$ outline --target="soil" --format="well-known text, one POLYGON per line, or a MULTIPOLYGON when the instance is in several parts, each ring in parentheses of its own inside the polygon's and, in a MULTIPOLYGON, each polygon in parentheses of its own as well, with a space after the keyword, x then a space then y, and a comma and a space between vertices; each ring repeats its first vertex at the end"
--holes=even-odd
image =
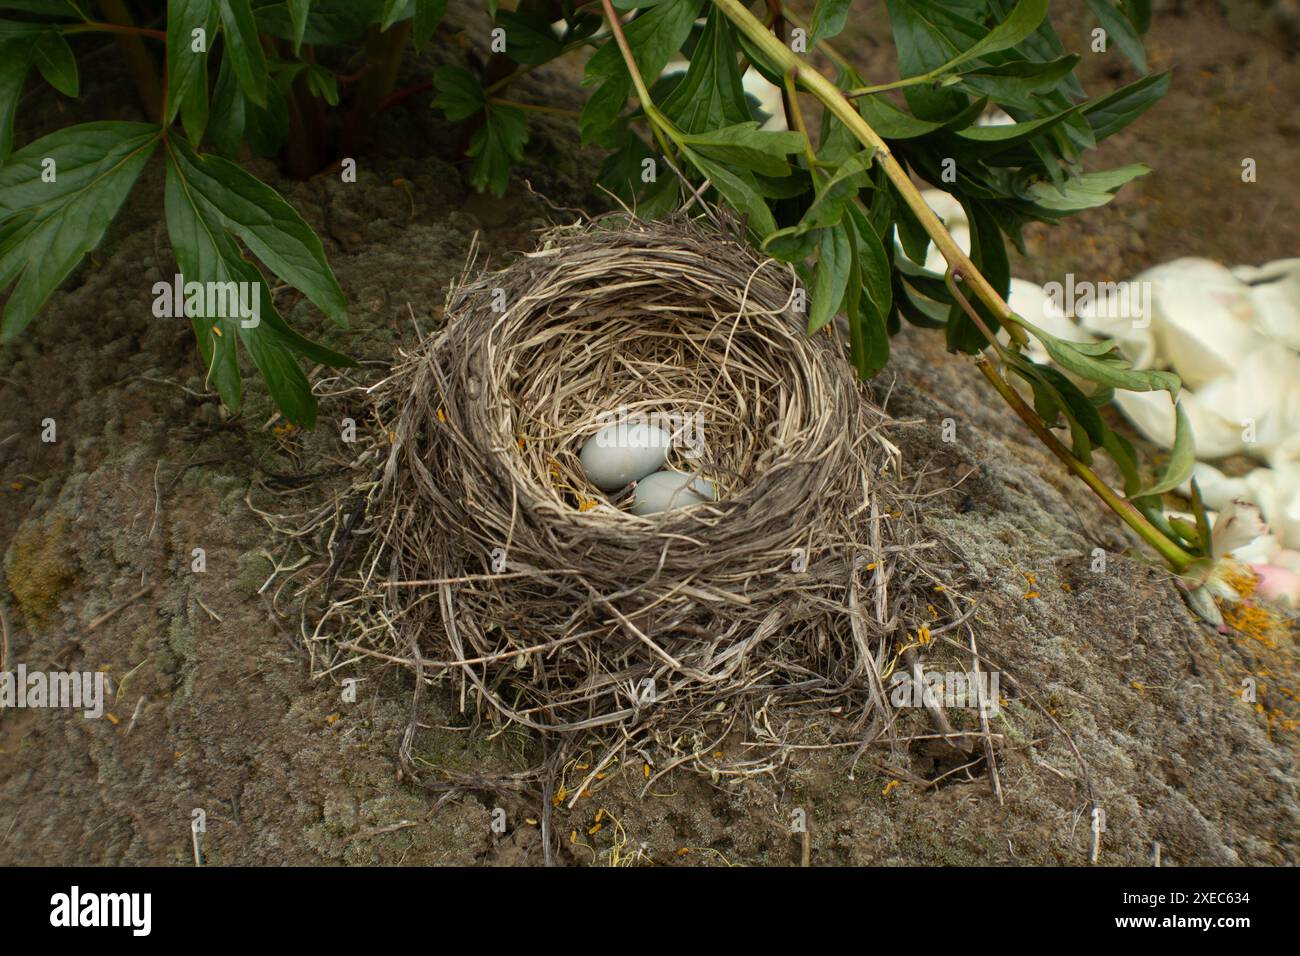
MULTIPOLYGON (((339 425, 350 409, 326 400, 316 432, 285 428, 254 377, 241 414, 231 417, 207 391, 188 327, 151 317, 151 284, 176 272, 161 222, 161 169, 152 165, 104 242, 54 297, 20 343, 0 352, 0 546, 3 550, 4 665, 107 672, 113 685, 106 720, 41 709, 0 711, 0 864, 192 864, 191 814, 205 811, 205 864, 540 864, 536 804, 478 795, 444 802, 400 779, 396 747, 411 718, 408 675, 361 665, 355 702, 343 698, 336 674, 315 679, 298 635, 284 547, 256 512, 328 500, 348 453, 339 425), (56 441, 41 441, 45 419, 54 419, 56 441)), ((926 519, 961 546, 970 567, 980 650, 1017 678, 998 719, 1001 803, 981 759, 964 768, 942 746, 903 753, 800 750, 780 776, 745 781, 677 771, 641 799, 642 765, 617 766, 571 809, 555 809, 560 863, 798 864, 804 847, 790 820, 806 815, 812 864, 1083 864, 1094 850, 1088 786, 1104 815, 1100 863, 1147 865, 1158 843, 1165 864, 1295 864, 1300 837, 1295 732, 1275 719, 1295 670, 1294 635, 1217 633, 1191 616, 1166 573, 1129 555, 1119 524, 999 407, 966 361, 944 354, 938 336, 906 330, 876 388, 898 420, 893 439, 936 493, 926 519), (1246 676, 1259 681, 1259 709, 1239 696, 1246 676), (959 440, 938 438, 950 417, 959 440)), ((1300 130, 1285 107, 1300 95, 1300 72, 1288 34, 1209 2, 1165 4, 1148 41, 1153 68, 1177 65, 1173 91, 1138 124, 1102 148, 1094 167, 1144 160, 1156 168, 1109 206, 1034 234, 1016 273, 1042 282, 1067 270, 1113 280, 1182 254, 1256 264, 1300 249, 1300 196, 1291 187, 1300 130), (1241 184, 1239 152, 1258 160, 1259 182, 1241 184)), ((558 205, 597 211, 605 201, 587 182, 600 155, 580 148, 571 125, 553 117, 534 124, 523 179, 504 200, 474 195, 463 185, 454 134, 415 97, 385 114, 355 185, 325 175, 293 182, 267 161, 245 165, 282 192, 319 234, 351 305, 351 331, 335 331, 290 289, 277 290, 279 308, 295 326, 363 359, 376 377, 395 351, 438 322, 447 282, 460 271, 475 235, 495 263, 525 249, 558 205)), ((517 736, 471 737, 451 690, 426 695, 418 755, 425 767, 519 769, 528 743, 517 736)), ((42 86, 20 108, 19 144, 84 117, 139 117, 111 92, 129 86, 114 54, 102 55, 75 106, 42 86)), ((892 75, 886 26, 862 16, 841 39, 873 78, 892 75)), ((535 102, 580 107, 570 76, 555 68, 522 80, 514 92, 535 102)), ((1085 86, 1098 90, 1132 75, 1116 52, 1083 63, 1085 86)), ((404 82, 418 82, 442 55, 436 49, 405 65, 404 82)), ((1059 23, 1071 46, 1085 22, 1067 3, 1059 23)), ((454 6, 451 24, 482 25, 454 6)))

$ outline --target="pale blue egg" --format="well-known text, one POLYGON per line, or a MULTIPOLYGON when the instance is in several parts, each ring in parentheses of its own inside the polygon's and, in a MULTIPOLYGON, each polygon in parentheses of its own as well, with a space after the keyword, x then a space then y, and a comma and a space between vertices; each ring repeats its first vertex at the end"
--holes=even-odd
POLYGON ((672 470, 664 470, 653 473, 638 481, 634 494, 631 513, 641 516, 646 516, 707 503, 717 500, 717 491, 714 483, 706 479, 672 470))
POLYGON ((664 465, 671 443, 671 436, 661 429, 642 423, 620 423, 603 428, 586 441, 580 453, 580 460, 585 475, 597 487, 604 491, 615 491, 656 471, 664 465))

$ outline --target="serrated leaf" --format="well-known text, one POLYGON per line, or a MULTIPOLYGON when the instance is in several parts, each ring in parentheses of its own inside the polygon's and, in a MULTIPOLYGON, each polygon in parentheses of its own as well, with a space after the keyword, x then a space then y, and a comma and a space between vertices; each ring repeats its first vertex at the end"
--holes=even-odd
POLYGON ((480 80, 466 69, 456 66, 444 66, 435 71, 434 84, 437 94, 432 102, 432 106, 443 111, 448 120, 456 123, 482 111, 487 103, 480 80))
POLYGON ((422 50, 444 19, 447 7, 447 0, 416 0, 412 35, 414 47, 418 51, 422 50))
POLYGON ((484 124, 475 132, 466 154, 471 157, 470 180, 473 187, 480 191, 489 190, 498 196, 504 195, 509 184, 510 167, 523 158, 524 147, 528 139, 527 120, 523 111, 513 106, 489 103, 486 109, 484 124))

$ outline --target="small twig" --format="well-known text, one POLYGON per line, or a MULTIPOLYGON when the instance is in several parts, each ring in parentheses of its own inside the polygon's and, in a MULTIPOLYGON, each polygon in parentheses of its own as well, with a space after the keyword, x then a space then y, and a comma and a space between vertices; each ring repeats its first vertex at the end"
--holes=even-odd
POLYGON ((155 583, 150 583, 141 588, 125 600, 94 619, 87 627, 87 633, 92 632, 140 598, 151 592, 155 588, 155 583))

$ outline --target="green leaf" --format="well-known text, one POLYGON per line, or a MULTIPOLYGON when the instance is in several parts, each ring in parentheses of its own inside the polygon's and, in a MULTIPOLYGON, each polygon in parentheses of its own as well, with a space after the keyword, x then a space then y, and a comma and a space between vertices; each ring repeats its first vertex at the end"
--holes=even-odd
POLYGON ((1047 15, 1050 0, 1020 0, 1010 14, 979 41, 948 62, 943 69, 947 72, 957 65, 1014 47, 1036 31, 1047 15))
MULTIPOLYGON (((940 0, 886 0, 899 62, 899 74, 905 78, 926 74, 938 69, 987 33, 980 25, 947 9, 940 0)), ((968 97, 953 89, 935 89, 924 85, 906 88, 905 97, 912 112, 922 120, 945 121, 968 105, 968 97)))
POLYGON ((802 228, 797 224, 793 226, 778 229, 768 235, 762 244, 763 251, 774 258, 793 263, 804 262, 818 247, 821 236, 821 230, 810 230, 802 228))
POLYGON ((1096 140, 1101 141, 1125 128, 1159 100, 1169 88, 1172 75, 1167 71, 1147 76, 1106 96, 1082 105, 1080 111, 1092 129, 1096 140))
POLYGON ((523 111, 514 106, 492 103, 487 106, 484 124, 475 132, 466 154, 471 157, 470 182, 477 191, 489 190, 498 196, 504 195, 509 184, 510 167, 523 158, 524 147, 528 139, 527 120, 523 111))
POLYGON ((654 155, 640 136, 632 130, 627 122, 622 122, 606 143, 613 151, 605 158, 597 175, 597 183, 608 189, 622 201, 631 204, 641 187, 644 161, 654 155))
POLYGON ((1174 444, 1164 471, 1155 483, 1139 492, 1133 497, 1138 498, 1150 496, 1157 496, 1176 489, 1192 475, 1195 464, 1194 438, 1189 420, 1180 402, 1175 404, 1176 424, 1174 444))
POLYGON ((31 61, 31 42, 21 39, 0 40, 0 161, 7 157, 12 147, 14 118, 31 61))
POLYGON ((33 47, 33 59, 42 76, 58 91, 69 97, 76 97, 79 92, 79 84, 76 60, 70 47, 60 32, 53 30, 40 35, 33 47))
POLYGON ((0 340, 12 341, 32 320, 45 301, 87 253, 98 244, 158 142, 158 127, 148 123, 102 122, 69 127, 38 140, 13 155, 0 171, 0 289, 17 280, 6 304, 0 326, 0 340), (41 180, 49 159, 58 176, 52 183, 41 180))
POLYGON ((215 149, 223 156, 230 157, 236 154, 243 139, 246 126, 248 109, 245 98, 240 90, 228 57, 222 57, 212 97, 209 122, 206 131, 215 149))
POLYGON ((383 16, 384 0, 310 0, 301 34, 298 28, 301 11, 297 8, 307 0, 288 0, 284 2, 260 4, 253 9, 260 32, 297 44, 334 45, 351 43, 361 39, 369 24, 379 22, 383 16))
POLYGON ((833 38, 843 30, 852 0, 817 0, 810 26, 810 44, 833 38))
POLYGON ((287 5, 292 26, 292 43, 295 56, 299 54, 305 35, 312 0, 287 0, 287 5))
POLYGON ((869 170, 874 158, 874 150, 865 149, 843 162, 824 185, 800 221, 800 227, 806 230, 827 227, 837 224, 862 187, 870 182, 869 170))
POLYGON ((206 63, 206 53, 200 68, 192 72, 188 86, 182 95, 181 110, 182 124, 189 142, 196 147, 201 143, 208 123, 210 106, 208 90, 208 75, 206 63))
POLYGON ((882 240, 864 212, 852 202, 847 208, 848 214, 847 220, 855 227, 854 237, 863 290, 875 307, 875 313, 881 317, 887 316, 892 308, 892 272, 889 259, 882 240))
POLYGON ((416 0, 414 20, 412 34, 414 47, 418 51, 422 50, 434 34, 445 16, 447 5, 447 0, 416 0))
POLYGON ((296 211, 274 190, 231 162, 213 155, 199 155, 182 142, 173 141, 170 156, 173 165, 184 178, 190 203, 200 207, 205 218, 237 236, 274 274, 300 291, 337 324, 347 327, 347 301, 329 266, 319 239, 296 211))
POLYGON ((687 159, 710 180, 712 185, 725 200, 747 220, 748 225, 760 239, 764 239, 776 229, 775 221, 766 203, 758 191, 756 183, 745 174, 740 174, 688 147, 682 147, 687 159))
POLYGON ((1134 495, 1141 487, 1136 451, 1128 440, 1107 427, 1103 435, 1103 446, 1123 475, 1125 495, 1134 501, 1134 495))
POLYGON ((989 96, 1004 105, 1028 109, 1036 108, 1038 101, 1035 94, 1046 93, 1056 89, 1064 79, 1070 75, 1080 59, 1077 55, 1069 55, 1047 62, 1016 60, 994 67, 985 67, 962 74, 963 84, 978 94, 989 96))
POLYGON ((385 0, 380 22, 380 31, 386 31, 397 22, 409 18, 410 0, 385 0))
POLYGON ((258 28, 248 0, 217 0, 226 41, 226 56, 230 58, 241 89, 250 101, 264 109, 267 105, 267 66, 258 35, 258 28))
MULTIPOLYGON (((168 0, 166 56, 167 60, 167 108, 164 118, 164 125, 170 125, 184 102, 184 98, 199 87, 194 76, 201 71, 204 75, 202 87, 206 98, 206 64, 216 28, 218 9, 211 0, 168 0), (193 51, 195 30, 204 30, 203 52, 193 51)), ((198 143, 186 125, 192 141, 198 143)))
POLYGON ((326 69, 313 64, 307 66, 305 74, 307 85, 312 94, 323 99, 329 106, 337 106, 340 101, 336 77, 326 69))
MULTIPOLYGON (((967 199, 962 202, 967 214, 971 243, 971 257, 977 267, 997 293, 1005 300, 1009 293, 1010 267, 1005 245, 995 221, 983 204, 967 199)), ((958 303, 951 308, 946 334, 947 345, 950 350, 976 354, 990 344, 982 331, 958 303)), ((1001 320, 981 301, 967 292, 967 299, 992 333, 997 333, 1001 320)))
POLYGON ((1032 183, 1027 190, 1028 197, 1040 208, 1064 214, 1107 204, 1113 199, 1116 191, 1131 180, 1150 172, 1150 168, 1141 163, 1114 169, 1072 176, 1061 186, 1046 182, 1032 183))
POLYGON ((818 230, 819 253, 811 284, 807 330, 809 334, 814 334, 833 318, 841 304, 850 279, 852 248, 846 228, 841 224, 828 229, 818 230))
POLYGON ((720 161, 768 176, 781 177, 790 175, 791 169, 784 156, 801 151, 806 141, 801 133, 786 131, 761 131, 757 122, 749 121, 696 134, 682 134, 679 139, 699 152, 720 161))
POLYGON ((880 312, 872 295, 863 295, 864 291, 870 292, 870 283, 864 288, 864 278, 861 266, 863 259, 859 245, 859 231, 854 228, 846 228, 850 246, 851 268, 845 309, 850 331, 851 358, 861 377, 869 378, 887 363, 890 352, 887 314, 880 312))
POLYGON ((559 57, 563 52, 563 44, 551 27, 550 22, 546 17, 535 13, 501 10, 496 14, 496 24, 505 30, 506 54, 516 63, 536 66, 559 57))
POLYGON ((1088 0, 1088 5, 1107 35, 1119 48, 1126 58, 1135 65, 1140 72, 1147 73, 1147 64, 1141 39, 1131 20, 1116 7, 1112 0, 1088 0))
MULTIPOLYGON (((662 72, 672 55, 680 49, 690 34, 703 0, 667 0, 650 9, 624 27, 624 34, 641 75, 649 80, 662 72)), ((586 64, 583 86, 601 84, 584 108, 579 122, 583 143, 591 142, 617 120, 632 89, 632 81, 613 38, 606 40, 586 64)))
MULTIPOLYGON (((287 420, 313 428, 317 406, 296 355, 334 367, 353 365, 352 361, 293 332, 279 314, 259 268, 242 255, 231 233, 252 236, 262 246, 266 223, 250 226, 232 221, 228 211, 213 206, 214 191, 233 197, 232 210, 245 213, 249 195, 289 208, 269 187, 256 183, 264 192, 250 189, 244 180, 231 182, 228 167, 238 169, 225 161, 195 154, 181 142, 172 139, 168 155, 165 206, 168 231, 180 271, 187 281, 210 283, 255 283, 259 297, 258 322, 246 324, 238 315, 190 315, 208 377, 231 409, 239 409, 241 385, 235 342, 243 342, 266 381, 269 392, 287 420)), ((302 252, 292 224, 288 225, 272 258, 282 267, 289 253, 302 252)), ((280 269, 261 253, 257 254, 274 272, 280 269)), ((297 265, 289 271, 300 276, 304 269, 297 265)), ((282 210, 271 209, 272 218, 282 215, 282 210)))
POLYGON ((1194 516, 1196 529, 1196 542, 1201 553, 1207 556, 1212 556, 1213 550, 1212 530, 1198 484, 1195 478, 1192 478, 1190 499, 1191 507, 1194 516))
POLYGON ((730 22, 720 8, 711 7, 703 32, 691 55, 690 64, 684 77, 662 104, 662 111, 687 133, 702 133, 752 120, 737 62, 737 47, 730 22))
POLYGON ((964 145, 977 155, 991 155, 1022 143, 1047 131, 1060 124, 1078 111, 1080 107, 1071 107, 1047 116, 1032 120, 997 126, 973 126, 954 133, 964 145))
POLYGON ((1058 425, 1058 417, 1063 414, 1071 431, 1074 455, 1086 464, 1091 462, 1091 449, 1105 444, 1107 428, 1091 398, 1084 395, 1070 379, 1053 368, 1036 364, 1023 356, 1017 355, 1010 360, 1012 369, 1029 383, 1034 392, 1035 409, 1047 425, 1052 426, 1058 425))
POLYGON ((434 84, 437 94, 432 102, 433 106, 443 111, 448 120, 455 122, 462 121, 484 109, 486 105, 486 100, 480 80, 468 70, 455 66, 443 66, 434 72, 434 84))
POLYGON ((858 112, 879 135, 888 140, 910 139, 925 135, 943 127, 944 122, 922 120, 912 116, 899 108, 884 96, 872 95, 857 98, 858 112))
POLYGON ((1079 348, 1079 344, 1056 338, 1022 319, 1016 320, 1036 336, 1057 364, 1070 371, 1100 385, 1135 391, 1167 390, 1176 398, 1181 381, 1173 372, 1131 369, 1119 356, 1096 357, 1079 348))

